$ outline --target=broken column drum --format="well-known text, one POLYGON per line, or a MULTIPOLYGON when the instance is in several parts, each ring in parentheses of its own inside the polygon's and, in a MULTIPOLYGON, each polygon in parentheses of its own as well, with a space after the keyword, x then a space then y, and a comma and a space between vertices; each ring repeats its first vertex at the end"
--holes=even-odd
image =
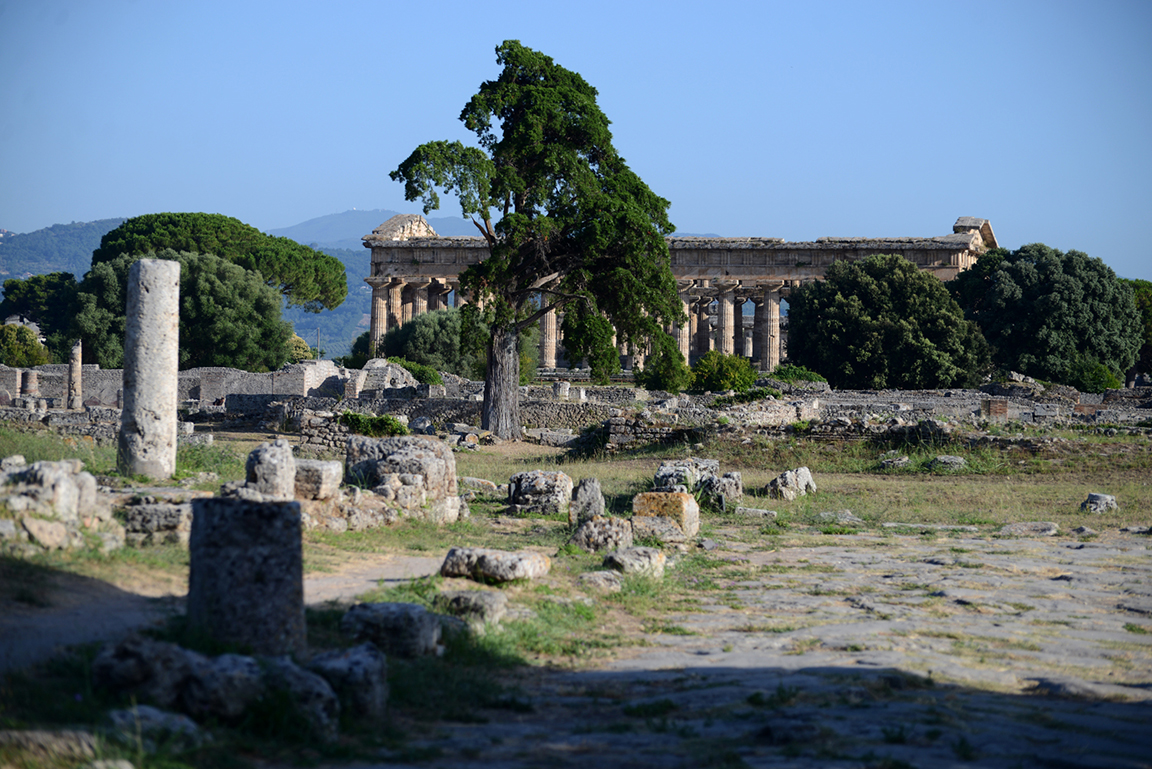
POLYGON ((143 259, 133 263, 128 274, 125 346, 123 378, 123 407, 118 446, 118 467, 122 473, 160 479, 171 477, 175 469, 177 432, 178 344, 180 262, 175 261, 143 259))
POLYGON ((67 409, 83 409, 82 388, 82 340, 77 340, 71 350, 68 374, 67 409))
POLYGON ((194 499, 190 543, 190 570, 187 612, 189 628, 205 633, 214 640, 259 654, 274 655, 301 653, 306 650, 306 628, 304 616, 300 503, 296 502, 255 502, 231 498, 194 499))

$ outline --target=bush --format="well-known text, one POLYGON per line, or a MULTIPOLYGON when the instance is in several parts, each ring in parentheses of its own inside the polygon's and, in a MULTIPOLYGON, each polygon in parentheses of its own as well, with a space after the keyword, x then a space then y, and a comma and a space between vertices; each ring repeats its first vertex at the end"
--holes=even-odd
POLYGON ((693 385, 695 389, 715 392, 731 390, 743 392, 751 388, 756 379, 756 374, 747 358, 736 355, 725 355, 713 349, 700 358, 692 368, 693 378, 693 385))
POLYGON ((1063 383, 1076 388, 1079 392, 1096 393, 1102 393, 1108 389, 1119 389, 1124 385, 1116 374, 1103 364, 1087 356, 1080 356, 1071 365, 1063 383))
POLYGON ((390 415, 370 416, 354 412, 346 411, 340 416, 340 423, 350 428, 354 433, 371 437, 387 437, 408 435, 409 431, 400 421, 390 415))
POLYGON ((411 373, 417 381, 423 384, 428 384, 443 385, 443 380, 439 372, 430 366, 424 365, 400 358, 394 357, 388 357, 387 361, 401 366, 411 373))
POLYGON ((40 342, 36 334, 26 326, 14 324, 7 324, 0 327, 0 362, 7 366, 19 368, 32 367, 49 363, 48 352, 40 342))
POLYGON ((634 372, 635 383, 647 389, 664 391, 675 394, 692 386, 693 378, 692 370, 687 366, 682 355, 675 342, 670 336, 665 335, 661 338, 654 339, 655 352, 648 360, 644 369, 634 372))
POLYGON ((770 375, 773 379, 791 384, 798 381, 813 382, 826 382, 827 380, 819 374, 803 366, 790 364, 786 364, 777 367, 770 375))

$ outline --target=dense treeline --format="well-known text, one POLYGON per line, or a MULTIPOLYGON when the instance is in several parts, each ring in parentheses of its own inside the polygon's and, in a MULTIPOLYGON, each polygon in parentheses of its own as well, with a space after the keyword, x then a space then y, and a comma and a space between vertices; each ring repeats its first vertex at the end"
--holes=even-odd
POLYGON ((11 235, 0 239, 0 274, 17 275, 29 273, 34 275, 59 272, 81 275, 89 269, 93 252, 99 245, 104 235, 118 227, 126 221, 123 217, 86 222, 74 222, 70 224, 59 224, 29 233, 11 235))

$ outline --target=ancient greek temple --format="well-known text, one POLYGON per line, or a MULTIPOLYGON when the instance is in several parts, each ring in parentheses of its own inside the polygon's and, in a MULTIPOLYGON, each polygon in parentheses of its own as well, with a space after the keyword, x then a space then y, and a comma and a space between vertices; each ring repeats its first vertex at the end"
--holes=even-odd
MULTIPOLYGON (((772 371, 781 361, 780 301, 801 284, 822 279, 828 267, 838 260, 858 260, 875 254, 898 254, 945 281, 971 266, 982 252, 998 246, 990 224, 985 218, 960 217, 949 234, 937 237, 821 238, 811 242, 789 242, 774 238, 715 238, 667 237, 672 269, 688 323, 669 330, 689 362, 710 350, 747 356, 764 371, 772 371), (744 308, 749 301, 754 308, 747 323, 744 308)), ((459 275, 489 254, 483 237, 440 237, 420 215, 397 215, 363 238, 365 247, 371 249, 371 273, 366 280, 372 287, 370 339, 374 349, 388 330, 402 325, 418 314, 448 307, 449 295, 460 305, 459 275)), ((540 369, 556 369, 562 342, 555 312, 541 319, 540 369)), ((642 364, 644 351, 620 347, 624 369, 642 364)))

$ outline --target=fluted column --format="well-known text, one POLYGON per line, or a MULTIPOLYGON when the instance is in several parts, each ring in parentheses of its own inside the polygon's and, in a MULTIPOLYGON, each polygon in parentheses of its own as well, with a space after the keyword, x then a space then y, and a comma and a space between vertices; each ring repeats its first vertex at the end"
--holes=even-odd
POLYGON ((424 279, 418 279, 418 282, 413 284, 412 299, 412 318, 423 314, 428 311, 428 294, 427 289, 431 285, 431 281, 424 279))
POLYGON ((696 307, 697 331, 695 338, 696 342, 696 351, 698 356, 702 356, 712 349, 711 326, 709 318, 708 310, 712 300, 708 297, 701 297, 696 307))
POLYGON ((752 345, 751 356, 752 360, 758 361, 762 371, 765 366, 765 355, 764 332, 766 328, 766 318, 765 314, 766 302, 762 296, 751 298, 754 308, 752 330, 752 345))
POLYGON ((684 357, 685 361, 689 360, 691 348, 692 316, 692 298, 689 292, 692 284, 691 281, 678 284, 682 311, 686 319, 675 328, 675 337, 677 341, 679 350, 684 357))
POLYGON ((447 304, 446 297, 448 289, 442 280, 432 280, 429 285, 427 292, 428 301, 427 304, 427 311, 432 312, 447 308, 447 304))
POLYGON ((551 310, 540 318, 540 367, 551 371, 557 367, 557 318, 555 310, 551 310))
POLYGON ((380 346, 383 336, 387 333, 388 319, 388 306, 389 285, 380 283, 372 284, 372 292, 370 318, 370 351, 375 351, 380 346))
POLYGON ((404 292, 405 282, 399 279, 391 281, 388 285, 388 330, 395 328, 399 328, 403 323, 403 316, 404 292))
POLYGON ((734 284, 718 284, 717 344, 717 348, 722 354, 729 355, 734 354, 735 350, 734 341, 734 284))
POLYGON ((779 366, 781 357, 780 316, 780 304, 781 294, 779 289, 770 289, 765 292, 764 298, 765 310, 765 355, 762 364, 762 369, 769 372, 774 370, 779 366))

